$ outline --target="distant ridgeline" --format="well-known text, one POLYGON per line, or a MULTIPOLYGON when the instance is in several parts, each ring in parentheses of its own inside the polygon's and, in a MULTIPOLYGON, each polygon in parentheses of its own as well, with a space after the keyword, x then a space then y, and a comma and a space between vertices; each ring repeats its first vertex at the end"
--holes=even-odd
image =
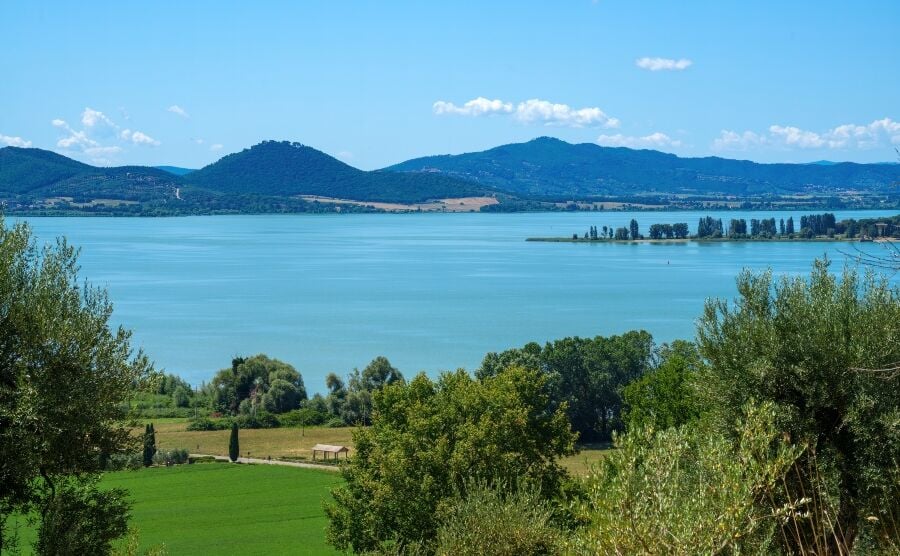
POLYGON ((490 202, 477 205, 481 211, 581 210, 768 209, 900 208, 900 164, 766 164, 717 158, 683 158, 657 151, 602 147, 592 144, 570 144, 556 139, 540 138, 525 143, 506 145, 482 152, 419 158, 377 171, 362 171, 317 150, 299 143, 266 141, 197 170, 168 166, 95 167, 43 149, 10 147, 0 149, 0 211, 12 214, 182 215, 191 214, 408 211, 423 210, 416 204, 473 197, 491 197, 490 202))
POLYGON ((632 219, 628 227, 591 226, 582 236, 575 232, 571 238, 529 238, 529 241, 649 241, 694 239, 701 240, 800 240, 825 239, 846 240, 854 239, 867 240, 890 239, 900 240, 900 214, 888 217, 837 221, 833 213, 800 216, 798 229, 793 218, 750 219, 749 227, 746 219, 730 219, 726 230, 722 219, 706 216, 699 220, 696 234, 690 235, 687 223, 663 224, 650 224, 647 237, 641 231, 637 219, 632 219))

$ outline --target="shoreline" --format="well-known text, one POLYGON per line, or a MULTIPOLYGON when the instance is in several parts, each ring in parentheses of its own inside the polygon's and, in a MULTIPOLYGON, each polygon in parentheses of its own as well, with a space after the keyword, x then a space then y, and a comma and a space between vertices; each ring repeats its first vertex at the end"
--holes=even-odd
POLYGON ((772 242, 835 242, 858 243, 878 243, 887 242, 891 243, 900 241, 896 238, 881 238, 873 240, 861 240, 857 238, 834 237, 794 238, 698 238, 694 237, 678 239, 653 239, 647 238, 632 240, 568 238, 564 237, 529 237, 524 240, 530 242, 563 243, 612 244, 638 244, 642 243, 663 244, 680 244, 693 242, 700 243, 757 242, 761 243, 772 242))

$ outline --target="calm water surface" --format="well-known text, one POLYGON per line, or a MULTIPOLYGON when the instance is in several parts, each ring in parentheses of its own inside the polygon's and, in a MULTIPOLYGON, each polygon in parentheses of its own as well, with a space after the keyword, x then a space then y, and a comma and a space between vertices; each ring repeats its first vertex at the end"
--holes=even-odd
MULTIPOLYGON (((293 364, 303 373, 309 391, 324 391, 324 377, 330 370, 343 374, 383 354, 409 376, 422 369, 430 374, 459 367, 474 369, 486 352, 574 335, 615 334, 638 328, 649 330, 659 342, 691 337, 706 297, 734 297, 734 278, 742 268, 771 268, 778 273, 803 273, 821 255, 843 260, 841 243, 726 243, 662 245, 536 243, 524 241, 525 237, 582 234, 591 225, 624 226, 634 216, 645 234, 651 223, 688 222, 693 230, 700 216, 709 214, 727 219, 794 216, 798 229, 800 213, 737 213, 598 213, 229 216, 174 218, 28 218, 42 242, 63 234, 82 249, 82 277, 108 290, 115 307, 114 321, 134 330, 134 338, 160 366, 199 385, 236 355, 263 352, 293 364)), ((837 218, 880 216, 891 212, 843 211, 837 218)))

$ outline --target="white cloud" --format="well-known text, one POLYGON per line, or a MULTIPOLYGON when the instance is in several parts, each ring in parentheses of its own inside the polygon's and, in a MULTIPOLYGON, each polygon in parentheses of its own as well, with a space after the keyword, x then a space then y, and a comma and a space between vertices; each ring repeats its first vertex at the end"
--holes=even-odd
POLYGON ((61 119, 55 119, 51 121, 51 123, 54 127, 67 128, 68 126, 67 122, 61 119))
POLYGON ((224 146, 221 144, 215 143, 217 144, 212 144, 209 149, 211 151, 217 151, 222 150, 224 146))
POLYGON ((681 71, 686 69, 694 63, 689 59, 682 58, 677 60, 657 57, 643 57, 636 60, 636 64, 639 68, 651 71, 660 71, 664 70, 671 71, 681 71))
POLYGON ((718 138, 713 141, 712 148, 716 150, 745 150, 756 147, 769 146, 784 149, 855 149, 863 150, 874 148, 888 144, 900 144, 900 123, 888 118, 884 118, 865 125, 845 124, 820 132, 802 129, 795 126, 772 125, 767 129, 768 133, 756 133, 752 131, 737 132, 729 130, 723 130, 718 138))
POLYGON ((619 121, 606 115, 600 108, 592 107, 574 109, 565 104, 554 103, 538 99, 530 99, 517 105, 515 116, 518 120, 526 123, 537 122, 542 122, 548 125, 560 125, 573 127, 600 126, 611 128, 618 127, 619 121))
POLYGON ((167 111, 175 114, 184 118, 190 118, 190 115, 181 107, 177 105, 172 105, 166 109, 167 111))
POLYGON ((57 146, 64 149, 70 149, 77 146, 83 150, 90 147, 95 147, 99 145, 98 142, 88 137, 85 131, 77 131, 67 128, 70 134, 57 142, 57 146))
POLYGON ((597 139, 597 143, 604 146, 638 148, 674 148, 679 147, 683 144, 680 140, 674 139, 661 132, 655 132, 645 136, 627 136, 622 134, 606 135, 600 135, 597 139))
POLYGON ((451 114, 469 116, 477 116, 495 114, 507 114, 513 112, 513 104, 496 99, 492 100, 483 97, 479 97, 465 103, 464 105, 458 106, 451 102, 442 101, 438 101, 433 104, 434 113, 439 115, 446 114, 451 114))
POLYGON ((86 107, 83 112, 81 121, 84 126, 90 128, 97 126, 99 124, 103 124, 115 128, 119 128, 105 115, 99 111, 86 107))
POLYGON ((554 125, 574 127, 599 126, 611 128, 618 127, 619 123, 618 119, 610 117, 597 107, 589 107, 576 109, 564 104, 538 99, 530 99, 516 104, 498 99, 491 100, 484 97, 478 97, 459 106, 451 102, 443 101, 438 101, 433 104, 434 114, 441 115, 482 116, 489 115, 510 115, 522 123, 542 123, 546 125, 554 125))
POLYGON ((125 141, 129 141, 136 145, 142 145, 159 146, 160 142, 140 131, 133 131, 126 129, 120 133, 120 138, 125 141))
POLYGON ((0 134, 0 144, 8 146, 27 148, 32 146, 32 142, 21 137, 15 136, 9 136, 0 134))
POLYGON ((751 131, 747 131, 740 133, 730 130, 722 130, 719 137, 715 139, 712 146, 713 150, 719 151, 726 150, 744 150, 768 143, 768 139, 764 135, 760 135, 751 131))
POLYGON ((101 146, 88 148, 83 151, 89 158, 91 163, 102 166, 104 165, 108 166, 113 164, 115 155, 121 153, 123 149, 117 146, 113 146, 103 147, 101 146))

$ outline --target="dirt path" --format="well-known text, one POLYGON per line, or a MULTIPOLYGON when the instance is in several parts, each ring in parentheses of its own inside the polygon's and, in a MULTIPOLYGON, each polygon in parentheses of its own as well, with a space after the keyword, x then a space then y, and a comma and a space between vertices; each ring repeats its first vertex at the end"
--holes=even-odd
MULTIPOLYGON (((258 464, 277 465, 304 468, 317 469, 335 472, 340 472, 339 466, 287 461, 270 459, 253 458, 239 457, 237 463, 254 464, 258 464)), ((207 454, 195 454, 191 453, 189 457, 202 457, 206 458, 210 457, 214 458, 218 461, 230 461, 229 457, 207 454)))

